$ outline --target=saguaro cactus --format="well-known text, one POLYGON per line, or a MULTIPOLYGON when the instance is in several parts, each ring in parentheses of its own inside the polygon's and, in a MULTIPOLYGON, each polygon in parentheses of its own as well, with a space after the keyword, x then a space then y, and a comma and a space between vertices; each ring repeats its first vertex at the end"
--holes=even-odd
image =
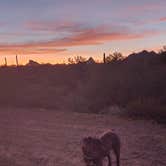
POLYGON ((19 66, 18 62, 18 58, 16 54, 16 62, 17 68, 19 66))
POLYGON ((106 63, 106 56, 104 52, 103 57, 103 62, 106 63))
POLYGON ((5 56, 5 66, 7 66, 7 58, 5 56))

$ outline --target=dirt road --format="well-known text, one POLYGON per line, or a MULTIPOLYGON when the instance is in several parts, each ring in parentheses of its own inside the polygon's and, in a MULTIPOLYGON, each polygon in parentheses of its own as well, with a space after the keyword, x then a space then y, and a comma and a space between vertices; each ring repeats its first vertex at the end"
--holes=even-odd
MULTIPOLYGON (((88 135, 97 135, 107 130, 113 129, 120 136, 122 144, 121 157, 121 166, 166 166, 166 129, 164 126, 153 124, 149 121, 139 120, 128 120, 118 116, 86 114, 66 112, 61 112, 42 110, 15 110, 10 109, 6 110, 0 110, 0 166, 84 166, 81 155, 81 138, 88 135)), ((115 164, 114 160, 113 158, 114 166, 115 164)))

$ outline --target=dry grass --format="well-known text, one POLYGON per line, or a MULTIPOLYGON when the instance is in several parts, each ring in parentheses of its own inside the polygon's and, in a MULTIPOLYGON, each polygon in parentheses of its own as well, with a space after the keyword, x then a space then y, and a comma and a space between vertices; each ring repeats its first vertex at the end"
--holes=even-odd
POLYGON ((102 115, 61 112, 42 110, 13 110, 9 109, 0 111, 0 165, 5 166, 67 166, 84 166, 81 155, 81 138, 88 135, 97 135, 107 130, 112 129, 120 135, 122 146, 121 160, 122 166, 166 166, 166 161, 165 157, 166 151, 166 130, 164 127, 141 120, 137 120, 135 121, 121 118, 115 115, 102 115))
POLYGON ((159 123, 161 123, 166 124, 166 105, 164 104, 160 104, 160 101, 156 100, 158 99, 148 98, 141 98, 143 99, 138 99, 129 103, 127 106, 126 110, 127 110, 126 114, 131 117, 138 118, 148 119, 152 119, 159 123))

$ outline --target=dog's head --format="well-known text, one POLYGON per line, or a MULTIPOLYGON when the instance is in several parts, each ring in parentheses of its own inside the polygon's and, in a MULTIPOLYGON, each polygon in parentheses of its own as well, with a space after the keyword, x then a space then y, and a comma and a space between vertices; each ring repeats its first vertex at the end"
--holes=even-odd
POLYGON ((82 146, 83 158, 86 165, 87 166, 96 166, 102 155, 101 144, 100 140, 96 138, 90 137, 86 137, 84 138, 83 138, 82 142, 82 146))

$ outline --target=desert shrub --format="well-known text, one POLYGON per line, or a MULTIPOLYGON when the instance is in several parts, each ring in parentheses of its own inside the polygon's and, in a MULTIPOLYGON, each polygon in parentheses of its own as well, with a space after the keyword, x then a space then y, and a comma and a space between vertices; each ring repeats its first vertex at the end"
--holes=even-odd
POLYGON ((166 49, 165 51, 161 51, 159 54, 160 58, 163 63, 166 63, 166 49))
POLYGON ((154 98, 140 98, 138 99, 133 101, 127 104, 126 108, 127 112, 127 116, 128 115, 131 117, 139 118, 152 119, 156 120, 158 122, 166 123, 166 105, 161 104, 159 100, 154 98))
POLYGON ((114 105, 121 107, 127 106, 129 111, 128 114, 150 118, 154 117, 159 119, 163 119, 162 116, 165 115, 166 91, 166 67, 161 60, 160 56, 153 52, 142 51, 144 52, 131 55, 123 61, 119 53, 114 55, 114 63, 102 64, 86 64, 82 63, 67 65, 41 65, 33 67, 27 66, 23 66, 18 68, 14 67, 6 67, 0 68, 0 107, 29 107, 50 108, 56 110, 64 109, 67 110, 73 110, 79 112, 88 112, 99 113, 103 110, 108 110, 107 108, 114 105), (156 61, 158 63, 151 63, 156 61))
POLYGON ((16 164, 15 160, 11 158, 4 156, 0 156, 0 164, 4 166, 21 166, 17 164, 16 164))
POLYGON ((121 61, 124 59, 123 55, 119 52, 114 52, 113 54, 109 54, 109 56, 107 56, 105 60, 107 62, 105 63, 109 63, 121 61))

